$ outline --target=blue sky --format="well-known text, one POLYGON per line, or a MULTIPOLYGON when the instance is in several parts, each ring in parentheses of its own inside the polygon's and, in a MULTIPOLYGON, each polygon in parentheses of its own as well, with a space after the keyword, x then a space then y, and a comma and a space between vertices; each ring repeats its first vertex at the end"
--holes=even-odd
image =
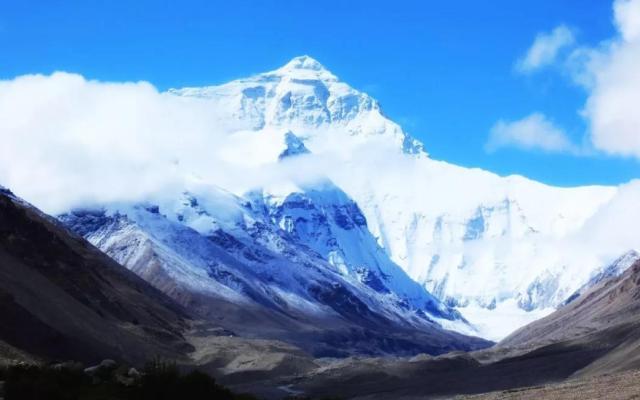
POLYGON ((640 175, 637 160, 596 154, 581 155, 504 147, 492 153, 485 149, 491 127, 500 119, 516 120, 538 111, 562 128, 573 143, 581 143, 588 126, 580 113, 587 96, 584 89, 572 82, 565 71, 553 65, 534 74, 520 74, 513 66, 527 51, 536 36, 563 24, 570 28, 579 42, 592 46, 615 35, 610 1, 551 0, 426 2, 397 0, 386 2, 357 1, 138 1, 46 1, 3 2, 0 6, 0 79, 9 79, 25 73, 48 73, 58 70, 81 73, 88 78, 117 81, 146 80, 161 88, 214 84, 279 67, 295 56, 308 53, 345 81, 379 99, 386 113, 424 143, 432 157, 467 166, 481 167, 502 174, 518 173, 548 183, 563 185, 625 182, 640 175))

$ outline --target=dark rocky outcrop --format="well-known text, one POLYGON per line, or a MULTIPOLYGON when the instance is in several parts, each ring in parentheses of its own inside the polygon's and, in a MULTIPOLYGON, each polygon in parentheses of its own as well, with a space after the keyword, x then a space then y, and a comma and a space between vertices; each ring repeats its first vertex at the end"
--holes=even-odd
POLYGON ((82 238, 72 233, 58 223, 8 192, 2 192, 0 196, 0 313, 2 320, 0 324, 0 339, 7 347, 21 349, 37 358, 52 359, 73 359, 91 363, 106 357, 138 363, 148 359, 150 355, 162 355, 179 358, 192 348, 183 338, 182 333, 188 326, 188 316, 183 308, 134 274, 112 260, 82 238))

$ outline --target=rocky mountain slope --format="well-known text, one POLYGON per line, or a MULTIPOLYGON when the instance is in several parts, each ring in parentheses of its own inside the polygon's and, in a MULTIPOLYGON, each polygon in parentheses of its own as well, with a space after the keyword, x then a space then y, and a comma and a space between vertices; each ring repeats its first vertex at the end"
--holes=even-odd
MULTIPOLYGON (((640 260, 636 262, 621 275, 603 280, 557 311, 520 329, 493 348, 469 353, 452 353, 436 357, 423 355, 411 358, 390 359, 386 358, 349 359, 328 363, 292 382, 291 388, 310 395, 322 396, 341 395, 348 398, 385 399, 447 398, 457 395, 493 392, 476 398, 598 398, 611 389, 621 399, 633 398, 639 385, 623 380, 636 376, 640 363, 640 320, 638 316, 640 301, 640 260)), ((620 257, 621 262, 629 257, 620 257)))
MULTIPOLYGON (((256 393, 267 398, 278 398, 291 393, 316 396, 333 395, 370 399, 436 397, 504 390, 514 394, 514 388, 547 385, 573 377, 590 377, 639 367, 638 346, 640 338, 637 319, 640 279, 640 261, 636 262, 623 273, 601 281, 552 315, 513 335, 496 348, 468 353, 455 352, 435 357, 424 354, 411 358, 386 357, 376 358, 314 359, 298 348, 280 342, 238 337, 224 328, 226 316, 245 316, 240 308, 226 308, 222 299, 186 291, 181 280, 195 277, 172 266, 166 271, 178 274, 170 279, 159 273, 167 262, 179 262, 177 248, 169 249, 165 245, 181 237, 191 256, 193 247, 209 248, 201 242, 235 243, 206 255, 219 257, 219 270, 231 273, 249 272, 246 264, 235 270, 231 267, 238 254, 228 249, 239 247, 231 235, 203 235, 183 224, 170 225, 170 221, 193 221, 190 212, 197 202, 192 195, 185 195, 186 201, 175 207, 176 215, 161 214, 162 207, 135 205, 124 215, 109 210, 76 212, 62 218, 89 237, 108 239, 107 232, 117 226, 117 232, 143 247, 116 246, 128 242, 114 236, 111 251, 127 260, 139 260, 136 273, 156 277, 155 284, 201 315, 209 315, 209 322, 190 322, 184 309, 50 218, 4 189, 0 195, 0 264, 3 324, 0 328, 0 355, 29 361, 35 358, 73 358, 90 362, 109 356, 138 364, 153 355, 175 358, 208 371, 236 389, 256 393), (144 231, 149 223, 157 229, 144 231), (172 259, 162 252, 171 250, 172 259), (165 237, 152 236, 164 231, 165 237)), ((282 310, 255 307, 254 312, 265 319, 257 324, 271 330, 280 322, 291 330, 291 318, 283 317, 282 310), (279 317, 270 327, 266 319, 279 317)), ((394 324, 395 335, 371 329, 367 340, 379 340, 378 345, 397 346, 402 331, 394 324)), ((452 340, 456 335, 433 329, 411 344, 452 340)), ((298 328, 311 325, 311 317, 299 313, 298 328)), ((380 317, 361 309, 363 319, 380 317)), ((346 324, 339 319, 325 318, 324 323, 346 324)), ((264 289, 257 286, 236 293, 241 294, 264 289)), ((266 253, 256 254, 257 248, 251 247, 251 255, 265 257, 266 253)), ((635 255, 628 254, 618 260, 622 264, 635 255)), ((266 298, 263 290, 253 294, 254 298, 266 298)), ((625 269, 613 265, 603 270, 625 269)), ((215 290, 224 291, 226 285, 220 284, 215 290)), ((285 207, 282 215, 293 212, 285 207)), ((296 250, 298 258, 306 253, 296 250)), ((351 344, 340 342, 345 349, 351 344)), ((402 349, 390 348, 400 354, 402 349)))
POLYGON ((500 347, 533 347, 551 343, 572 341, 589 343, 610 344, 611 348, 597 361, 581 372, 581 374, 592 374, 600 371, 613 372, 640 367, 640 336, 639 332, 640 324, 639 314, 640 308, 640 261, 636 261, 628 270, 619 276, 603 280, 557 311, 516 331, 501 342, 500 347))
POLYGON ((343 356, 351 354, 415 354, 421 352, 436 354, 452 350, 467 350, 486 347, 489 342, 442 329, 459 325, 471 333, 474 329, 454 310, 442 303, 413 281, 377 247, 356 204, 328 182, 315 192, 293 195, 275 207, 274 199, 255 192, 245 200, 217 188, 207 188, 206 193, 182 193, 177 201, 159 204, 115 204, 92 210, 76 210, 60 216, 61 221, 112 257, 201 317, 243 337, 284 340, 304 348, 318 356, 343 356))
POLYGON ((42 357, 48 359, 73 359, 92 363, 106 357, 111 357, 133 363, 141 363, 155 355, 181 359, 194 348, 182 337, 189 324, 188 315, 184 309, 134 274, 116 263, 79 236, 71 233, 54 220, 2 188, 0 192, 0 313, 2 321, 0 325, 0 351, 5 357, 21 360, 32 360, 42 357))

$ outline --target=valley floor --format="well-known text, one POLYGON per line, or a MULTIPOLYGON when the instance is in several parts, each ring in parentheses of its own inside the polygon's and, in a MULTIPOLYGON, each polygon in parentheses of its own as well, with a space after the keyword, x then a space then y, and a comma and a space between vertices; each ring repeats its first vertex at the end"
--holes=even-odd
POLYGON ((635 370, 615 374, 579 379, 569 380, 561 383, 502 391, 470 396, 456 396, 455 400, 509 400, 513 399, 524 400, 597 400, 605 399, 610 400, 621 400, 640 399, 640 370, 635 370))

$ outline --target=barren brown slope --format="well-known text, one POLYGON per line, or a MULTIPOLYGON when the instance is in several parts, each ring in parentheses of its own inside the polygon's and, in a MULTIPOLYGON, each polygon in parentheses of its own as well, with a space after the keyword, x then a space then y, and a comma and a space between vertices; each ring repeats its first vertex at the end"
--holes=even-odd
POLYGON ((585 343, 609 349, 598 359, 575 375, 594 375, 600 373, 610 373, 640 367, 640 261, 637 261, 621 276, 604 281, 590 289, 575 300, 552 314, 520 329, 502 341, 498 346, 507 347, 534 348, 548 343, 567 342, 585 343))
MULTIPOLYGON (((310 395, 334 395, 349 398, 376 399, 398 399, 439 398, 456 395, 508 390, 502 394, 508 398, 518 388, 556 384, 569 379, 601 376, 605 374, 640 368, 640 261, 620 276, 598 284, 568 305, 547 317, 521 329, 494 348, 465 354, 452 354, 437 358, 405 359, 387 360, 383 359, 345 360, 342 364, 329 366, 293 383, 292 387, 310 395)), ((583 398, 579 396, 565 398, 583 398)))
POLYGON ((640 322, 640 261, 637 261, 621 276, 603 281, 590 289, 572 302, 546 317, 521 328, 503 340, 499 345, 506 346, 517 346, 556 342, 574 339, 612 327, 625 324, 635 324, 640 322))
POLYGON ((109 357, 137 364, 155 355, 179 358, 192 347, 182 337, 188 321, 186 312, 166 296, 123 267, 113 261, 82 238, 68 231, 49 217, 2 189, 0 193, 0 340, 9 348, 19 349, 37 357, 48 359, 72 359, 89 362, 109 357))

